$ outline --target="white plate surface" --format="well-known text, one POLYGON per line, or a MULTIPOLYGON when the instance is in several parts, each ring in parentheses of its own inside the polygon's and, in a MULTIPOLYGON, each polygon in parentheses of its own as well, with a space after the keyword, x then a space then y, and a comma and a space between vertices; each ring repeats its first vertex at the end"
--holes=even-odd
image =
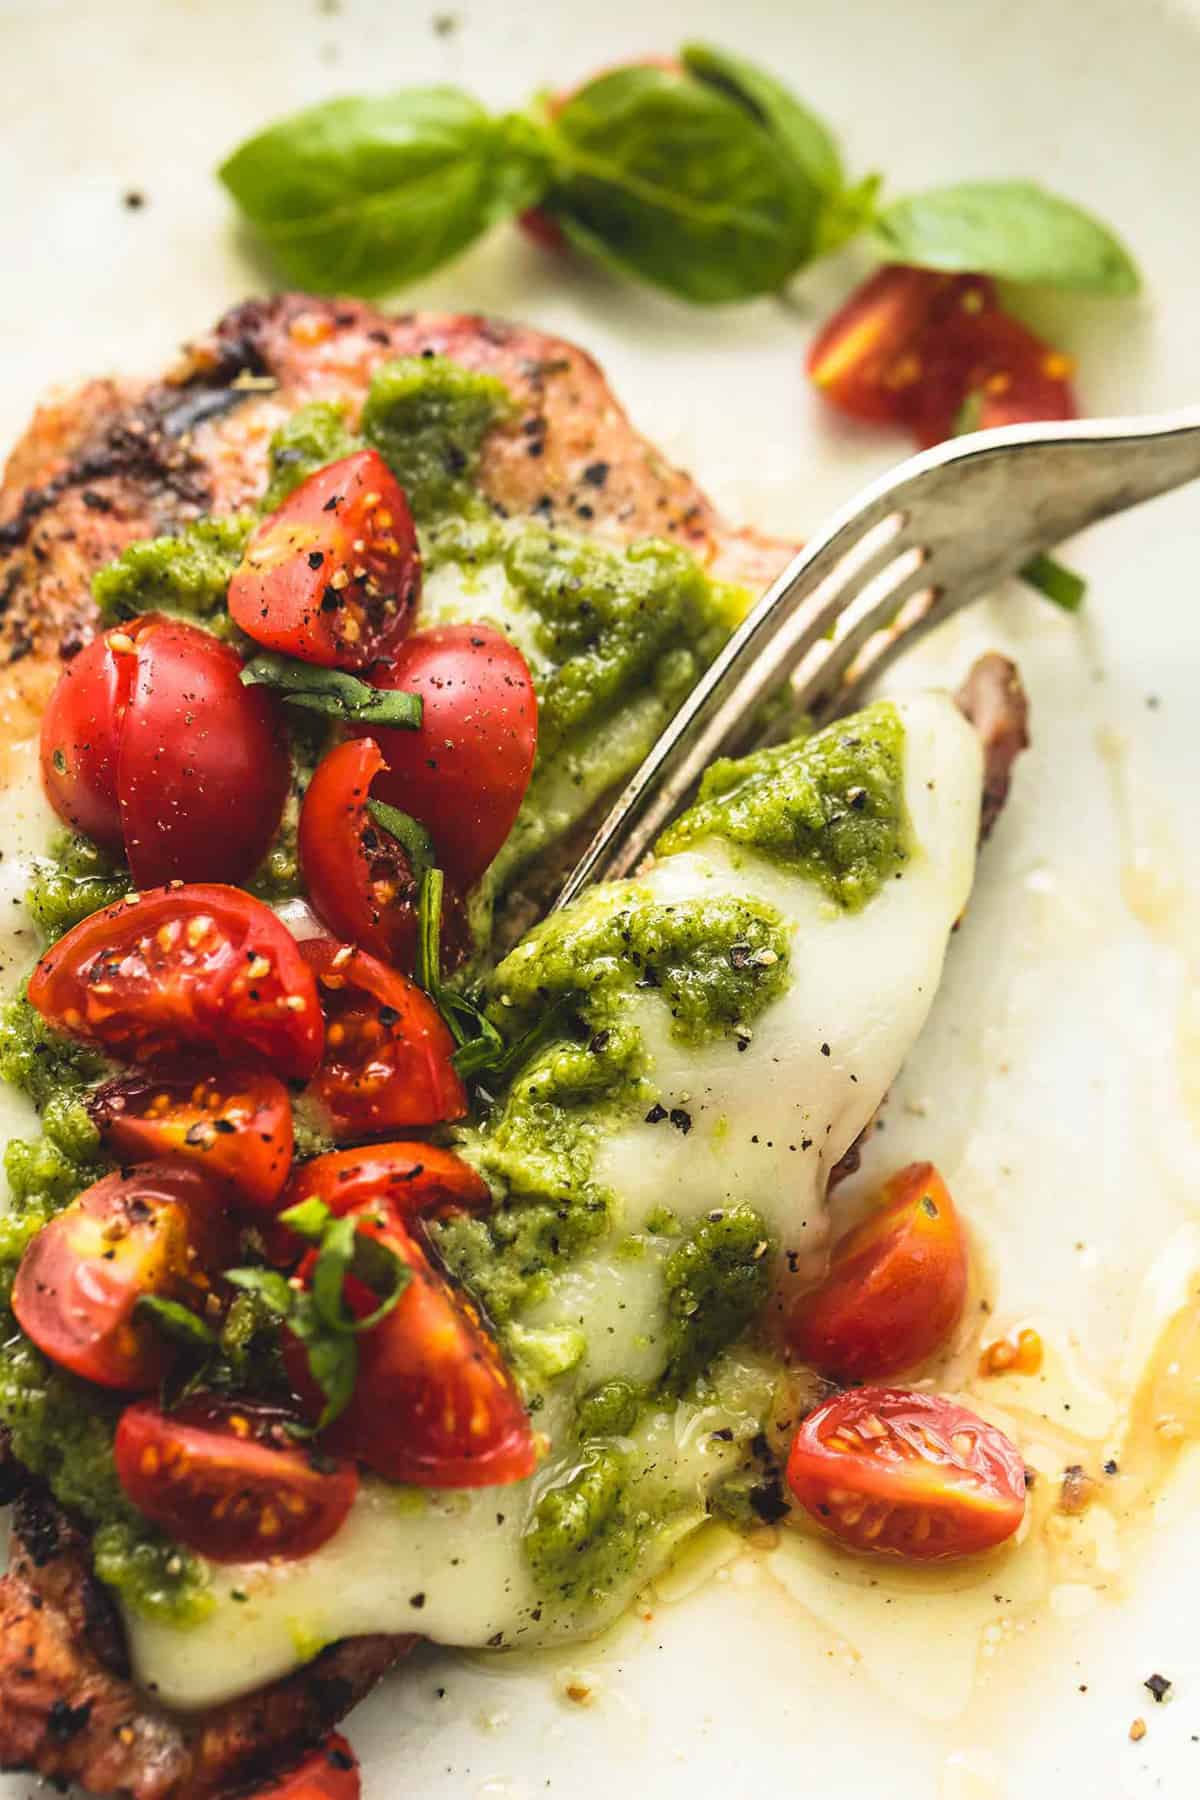
MULTIPOLYGON (((1091 411, 1153 409, 1200 397, 1195 121, 1200 81, 1200 11, 1155 0, 1011 0, 1002 8, 943 0, 851 0, 801 7, 772 0, 531 4, 531 0, 323 0, 0 0, 5 100, 0 126, 2 437, 15 436, 42 387, 91 372, 155 367, 180 337, 262 282, 210 173, 223 151, 271 115, 331 93, 406 81, 460 80, 496 103, 694 35, 732 44, 774 66, 836 122, 856 167, 882 167, 898 188, 974 174, 1036 175, 1091 204, 1129 236, 1148 275, 1145 300, 1117 307, 1042 299, 1034 314, 1080 354, 1080 386, 1091 411)), ((1138 1295, 1155 1258, 1186 1278, 1193 1265, 1186 1225, 1200 1210, 1200 611, 1195 600, 1200 494, 1182 494, 1096 532, 1071 552, 1093 585, 1079 624, 1014 591, 955 624, 903 679, 955 679, 980 645, 1015 653, 1034 699, 1035 743, 982 871, 932 1022, 894 1097, 872 1167, 923 1154, 937 1159, 977 1232, 1000 1325, 1032 1318, 1058 1341, 1073 1373, 1038 1396, 1094 1461, 1112 1428, 1138 1295)), ((1144 1530, 1093 1536, 1084 1579, 949 1595, 928 1583, 845 1602, 845 1583, 810 1563, 744 1555, 695 1591, 656 1598, 606 1643, 539 1660, 422 1654, 362 1710, 353 1725, 372 1797, 480 1798, 808 1794, 823 1800, 1186 1795, 1200 1788, 1200 1566, 1190 1519, 1200 1481, 1186 1457, 1144 1530), (1158 1708, 1140 1683, 1156 1669, 1173 1679, 1171 1698, 1158 1708)), ((496 311, 578 338, 599 356, 637 420, 736 516, 801 535, 904 445, 829 424, 804 383, 801 360, 809 325, 847 287, 853 258, 800 284, 798 314, 767 302, 708 316, 547 261, 504 231, 404 302, 496 311)), ((0 1779, 3 1800, 29 1789, 0 1779)))

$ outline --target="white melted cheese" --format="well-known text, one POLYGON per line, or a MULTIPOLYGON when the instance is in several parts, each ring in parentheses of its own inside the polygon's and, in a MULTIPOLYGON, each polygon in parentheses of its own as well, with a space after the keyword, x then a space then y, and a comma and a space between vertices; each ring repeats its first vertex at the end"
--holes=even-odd
MULTIPOLYGON (((735 1201, 753 1204, 787 1248, 804 1252, 824 1235, 823 1195, 829 1171, 881 1103, 929 1010, 951 930, 967 899, 973 874, 981 778, 979 742, 947 696, 924 695, 898 703, 905 728, 905 791, 914 847, 904 871, 856 915, 839 911, 808 880, 714 842, 665 860, 641 880, 661 900, 726 893, 761 898, 791 926, 790 985, 759 1017, 745 1052, 724 1041, 700 1050, 674 1043, 652 994, 635 1000, 664 1097, 691 1113, 692 1130, 631 1122, 601 1147, 596 1174, 618 1197, 612 1238, 559 1278, 550 1296, 523 1323, 584 1341, 576 1378, 582 1389, 615 1373, 651 1380, 661 1368, 659 1262, 653 1251, 631 1262, 615 1247, 658 1206, 686 1220, 735 1201)), ((283 1675, 333 1639, 359 1633, 413 1631, 447 1645, 537 1644, 605 1625, 703 1516, 704 1494, 738 1461, 738 1441, 757 1428, 758 1408, 738 1400, 753 1388, 753 1369, 720 1388, 720 1401, 700 1411, 687 1402, 649 1414, 630 1445, 651 1506, 658 1487, 672 1505, 669 1525, 608 1604, 582 1613, 543 1607, 521 1541, 539 1495, 570 1472, 568 1403, 551 1398, 536 1422, 551 1439, 548 1459, 528 1483, 471 1493, 423 1493, 367 1482, 347 1524, 327 1546, 301 1562, 211 1567, 215 1610, 200 1626, 178 1630, 127 1614, 135 1671, 169 1704, 184 1709, 208 1706, 283 1675), (732 1427, 732 1445, 712 1437, 732 1427)))

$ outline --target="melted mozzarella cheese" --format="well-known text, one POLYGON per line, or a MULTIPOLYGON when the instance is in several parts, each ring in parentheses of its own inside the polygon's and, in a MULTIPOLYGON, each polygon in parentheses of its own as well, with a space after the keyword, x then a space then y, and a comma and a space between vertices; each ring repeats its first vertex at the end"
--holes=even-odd
MULTIPOLYGON (((584 1387, 618 1372, 649 1381, 659 1371, 661 1284, 654 1254, 629 1262, 616 1247, 658 1205, 686 1218, 741 1200, 762 1211, 785 1248, 805 1248, 823 1236, 823 1194, 829 1171, 881 1103, 929 1010, 951 929, 970 893, 978 821, 981 768, 978 740, 947 697, 929 694, 898 703, 905 727, 905 792, 914 846, 905 870, 856 915, 840 912, 806 879, 713 842, 661 862, 643 879, 660 899, 729 893, 757 896, 775 906, 791 927, 790 987, 760 1016, 744 1053, 725 1041, 698 1051, 673 1042, 652 995, 634 1000, 653 1058, 652 1080, 694 1120, 686 1135, 667 1125, 629 1124, 602 1146, 597 1174, 617 1195, 619 1218, 610 1240, 562 1275, 526 1325, 580 1331, 586 1343, 577 1378, 584 1387)), ((441 1643, 469 1646, 500 1642, 527 1647, 603 1627, 702 1518, 705 1493, 737 1462, 739 1441, 758 1427, 755 1407, 739 1408, 736 1393, 700 1411, 688 1402, 648 1415, 630 1446, 641 1468, 670 1483, 671 1523, 603 1608, 543 1607, 521 1541, 539 1496, 571 1472, 570 1404, 551 1399, 537 1421, 551 1438, 548 1459, 529 1482, 475 1493, 420 1493, 367 1482, 344 1529, 326 1547, 301 1562, 211 1568, 216 1607, 208 1621, 182 1632, 127 1614, 134 1666, 167 1703, 185 1709, 210 1705, 284 1674, 331 1640, 354 1633, 416 1631, 441 1643), (728 1426, 732 1445, 711 1435, 728 1426)))

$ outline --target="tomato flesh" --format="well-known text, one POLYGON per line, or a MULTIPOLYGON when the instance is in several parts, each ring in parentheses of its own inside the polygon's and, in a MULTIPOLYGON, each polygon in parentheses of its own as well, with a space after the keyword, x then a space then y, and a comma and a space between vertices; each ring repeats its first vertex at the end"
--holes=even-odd
POLYGON ((302 1558, 320 1548, 342 1526, 359 1489, 355 1465, 318 1454, 299 1445, 286 1429, 288 1418, 280 1409, 199 1395, 167 1414, 149 1401, 129 1406, 119 1420, 114 1447, 117 1472, 122 1488, 137 1508, 178 1542, 217 1562, 302 1558))
MULTIPOLYGON (((536 1466, 536 1449, 529 1419, 510 1371, 468 1297, 435 1269, 394 1206, 378 1196, 334 1207, 341 1216, 354 1216, 358 1231, 382 1241, 408 1264, 412 1277, 395 1307, 378 1325, 358 1336, 358 1374, 349 1405, 322 1435, 322 1441, 395 1482, 445 1488, 495 1486, 525 1479, 536 1466)), ((312 1380, 303 1346, 291 1336, 285 1338, 285 1367, 310 1418, 318 1418, 324 1400, 312 1380)), ((362 1318, 378 1304, 375 1296, 351 1276, 344 1285, 348 1304, 362 1318)), ((314 1252, 301 1263, 297 1279, 308 1283, 316 1260, 314 1252)))
POLYGON ((347 1740, 339 1734, 332 1734, 292 1768, 284 1771, 254 1791, 247 1800, 294 1800, 361 1800, 361 1773, 357 1759, 347 1740))
POLYGON ((1073 418, 1077 413, 1069 360, 1000 308, 993 281, 985 277, 893 265, 883 268, 861 286, 821 329, 808 354, 808 372, 826 399, 838 409, 860 419, 908 428, 923 447, 952 436, 965 415, 977 430, 1019 421, 1073 418))
POLYGON ((254 1208, 271 1208, 287 1179, 293 1152, 292 1108, 286 1088, 277 1077, 263 1071, 198 1068, 192 1071, 136 1073, 102 1084, 88 1101, 88 1110, 109 1148, 126 1160, 142 1160, 174 1154, 193 1161, 235 1187, 239 1201, 254 1208))
POLYGON ((917 1560, 949 1559, 994 1548, 1018 1530, 1024 1516, 1026 1483, 1022 1456, 1005 1434, 962 1406, 934 1394, 874 1386, 843 1393, 810 1412, 792 1441, 786 1476, 794 1497, 826 1529, 857 1550, 889 1553, 917 1560))
POLYGON ((265 647, 322 666, 358 671, 392 652, 408 628, 420 587, 420 559, 415 528, 405 494, 377 451, 364 449, 321 469, 304 481, 254 532, 229 587, 229 614, 242 630, 265 647))
POLYGON ((165 1376, 175 1356, 172 1344, 150 1321, 136 1312, 138 1300, 147 1295, 198 1303, 208 1289, 206 1269, 223 1260, 234 1242, 224 1218, 228 1195, 189 1164, 160 1161, 105 1176, 44 1226, 26 1248, 13 1283, 12 1310, 22 1330, 49 1359, 92 1383, 120 1390, 149 1390, 165 1376))
POLYGON ((126 1060, 141 1062, 186 1052, 218 1050, 232 1059, 262 1059, 286 1076, 309 1077, 320 1063, 324 1034, 314 978, 294 938, 266 905, 242 890, 215 883, 157 889, 96 913, 73 928, 41 958, 28 985, 28 999, 50 1024, 126 1060))
POLYGON ((302 954, 316 977, 326 1021, 324 1060, 310 1087, 337 1137, 372 1135, 415 1126, 427 1126, 465 1116, 467 1094, 453 1066, 454 1040, 430 998, 409 979, 356 947, 313 939, 302 945, 302 954))
POLYGON ((366 808, 372 780, 385 766, 377 744, 370 737, 343 742, 323 758, 307 789, 300 817, 298 843, 302 872, 311 903, 333 932, 397 967, 411 971, 416 951, 418 886, 410 861, 402 846, 374 821, 366 808))
POLYGON ((964 1233, 944 1182, 930 1163, 914 1163, 886 1182, 874 1212, 835 1244, 826 1281, 793 1310, 786 1325, 787 1344, 794 1354, 826 1375, 844 1382, 878 1380, 918 1365, 946 1343, 962 1315, 967 1292, 968 1260, 964 1233))
POLYGON ((283 1204, 287 1208, 308 1199, 317 1198, 338 1213, 370 1201, 378 1201, 406 1225, 445 1212, 487 1210, 493 1200, 487 1184, 470 1165, 451 1151, 423 1142, 393 1141, 320 1155, 296 1167, 283 1204))
POLYGON ((263 688, 242 686, 240 657, 211 633, 180 620, 151 614, 98 636, 66 666, 46 708, 40 737, 44 791, 59 816, 113 853, 126 855, 136 884, 147 887, 171 880, 239 881, 249 876, 262 858, 279 823, 290 782, 290 761, 277 698, 263 688))
POLYGON ((528 667, 518 648, 492 627, 470 624, 437 628, 413 635, 400 646, 388 665, 372 672, 376 686, 415 692, 423 698, 424 716, 419 730, 357 727, 355 734, 375 737, 387 767, 374 782, 376 796, 417 818, 430 832, 448 879, 463 892, 478 879, 506 841, 529 785, 537 744, 537 703, 528 667))

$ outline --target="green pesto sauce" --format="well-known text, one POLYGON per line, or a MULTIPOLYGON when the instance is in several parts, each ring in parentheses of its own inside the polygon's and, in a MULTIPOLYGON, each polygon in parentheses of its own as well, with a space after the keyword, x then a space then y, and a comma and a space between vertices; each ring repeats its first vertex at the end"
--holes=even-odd
POLYGON ((778 915, 762 902, 723 897, 664 905, 636 887, 600 892, 545 920, 500 964, 489 980, 489 1015, 510 1041, 552 1007, 562 1019, 561 1033, 534 1053, 468 1141, 471 1157, 499 1197, 487 1218, 452 1218, 436 1228, 438 1246, 454 1272, 470 1286, 491 1318, 502 1323, 546 1295, 553 1274, 608 1232, 611 1222, 610 1196, 592 1180, 592 1163, 602 1134, 630 1112, 655 1102, 641 1030, 629 1017, 629 997, 653 993, 666 1011, 674 1038, 695 1046, 746 1029, 788 983, 787 933, 778 915))
POLYGON ((91 913, 119 901, 132 885, 127 869, 110 858, 92 841, 76 833, 61 833, 52 844, 48 855, 35 860, 25 898, 27 907, 46 940, 52 942, 91 913))
POLYGON ((314 402, 291 415, 273 434, 269 448, 270 479, 262 504, 263 512, 270 513, 277 509, 302 482, 322 468, 350 454, 361 446, 361 440, 348 428, 344 406, 329 402, 314 402))
POLYGON ((763 750, 740 761, 719 760, 704 775, 697 803, 662 835, 656 848, 663 855, 691 847, 712 834, 772 857, 817 883, 830 898, 850 911, 861 908, 902 868, 909 854, 909 831, 904 799, 904 728, 893 704, 882 701, 807 738, 763 750))
POLYGON ((379 366, 372 379, 362 415, 362 437, 384 457, 406 493, 414 518, 423 522, 439 514, 468 511, 478 506, 475 480, 481 446, 489 430, 512 413, 514 404, 506 386, 495 377, 478 374, 444 357, 403 357, 379 366))
POLYGON ((106 621, 128 620, 148 611, 176 613, 205 622, 213 630, 225 635, 232 630, 225 607, 227 589, 255 520, 251 513, 219 518, 204 518, 183 527, 178 534, 133 543, 112 563, 96 572, 91 589, 101 616, 106 621))
POLYGON ((769 1281, 767 1252, 772 1246, 761 1216, 749 1206, 739 1205, 713 1214, 697 1223, 668 1259, 663 1273, 669 1319, 669 1356, 662 1384, 665 1393, 686 1393, 720 1353, 747 1331, 766 1300, 769 1281))

